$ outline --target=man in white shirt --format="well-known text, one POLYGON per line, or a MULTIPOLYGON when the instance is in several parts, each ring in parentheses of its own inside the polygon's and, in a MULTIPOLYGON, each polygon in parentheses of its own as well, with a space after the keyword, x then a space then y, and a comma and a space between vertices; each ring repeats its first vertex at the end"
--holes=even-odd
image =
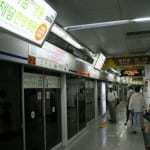
POLYGON ((141 123, 142 119, 142 114, 144 110, 144 98, 142 94, 140 92, 140 88, 138 85, 135 89, 135 93, 133 93, 130 99, 129 106, 129 111, 130 109, 133 113, 133 129, 134 129, 133 133, 136 133, 137 131, 137 130, 141 129, 142 121, 141 123))
POLYGON ((108 92, 108 103, 110 115, 111 119, 109 119, 113 122, 111 123, 116 123, 116 97, 114 93, 112 88, 110 88, 108 92))

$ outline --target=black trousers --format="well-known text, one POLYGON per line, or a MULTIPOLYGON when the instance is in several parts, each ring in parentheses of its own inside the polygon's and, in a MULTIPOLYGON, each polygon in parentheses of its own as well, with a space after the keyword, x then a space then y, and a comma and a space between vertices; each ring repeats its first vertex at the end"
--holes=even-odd
POLYGON ((133 115, 131 110, 128 109, 128 106, 126 109, 126 122, 130 121, 129 120, 130 115, 131 113, 131 119, 133 125, 133 120, 132 115, 133 115))

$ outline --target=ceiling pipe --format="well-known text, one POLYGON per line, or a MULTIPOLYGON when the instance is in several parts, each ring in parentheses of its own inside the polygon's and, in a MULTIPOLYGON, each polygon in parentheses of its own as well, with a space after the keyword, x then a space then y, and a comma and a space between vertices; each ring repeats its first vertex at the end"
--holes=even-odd
POLYGON ((63 28, 67 31, 75 31, 82 30, 93 29, 102 27, 106 27, 119 25, 128 24, 132 22, 132 20, 117 20, 119 21, 114 21, 102 22, 87 24, 80 25, 70 26, 65 27, 63 28))
POLYGON ((150 17, 144 17, 142 18, 137 18, 133 19, 121 20, 112 21, 100 22, 88 24, 77 25, 64 27, 65 30, 68 31, 76 31, 81 30, 94 29, 96 28, 107 27, 121 25, 132 23, 148 22, 150 21, 150 17))

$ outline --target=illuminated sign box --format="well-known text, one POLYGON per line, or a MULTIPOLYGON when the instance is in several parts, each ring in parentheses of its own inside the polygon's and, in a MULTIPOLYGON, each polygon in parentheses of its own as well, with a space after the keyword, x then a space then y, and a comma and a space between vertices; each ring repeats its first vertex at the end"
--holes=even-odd
POLYGON ((0 27, 7 30, 24 38, 29 40, 30 41, 39 45, 41 45, 43 42, 53 23, 55 19, 57 14, 55 10, 54 10, 43 0, 0 0, 0 27))
POLYGON ((101 70, 102 66, 103 67, 106 57, 101 53, 98 58, 95 64, 94 68, 98 70, 101 70))
POLYGON ((134 69, 130 70, 122 70, 121 72, 121 76, 144 76, 145 72, 144 73, 144 69, 134 69))

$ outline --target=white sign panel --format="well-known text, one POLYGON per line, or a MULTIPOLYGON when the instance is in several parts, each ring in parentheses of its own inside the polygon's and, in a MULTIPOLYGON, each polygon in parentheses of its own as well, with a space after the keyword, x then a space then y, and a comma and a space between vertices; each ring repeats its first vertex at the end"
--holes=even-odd
POLYGON ((23 85, 25 89, 34 88, 43 88, 43 76, 38 74, 26 73, 24 73, 23 81, 23 85))
POLYGON ((46 76, 45 79, 46 79, 45 82, 46 86, 45 84, 45 88, 60 88, 60 78, 53 76, 46 76))
POLYGON ((18 35, 35 43, 41 45, 44 40, 57 15, 56 11, 51 8, 44 0, 0 0, 0 27, 1 27, 13 33, 18 35))
POLYGON ((106 57, 101 53, 99 56, 95 65, 95 68, 99 70, 102 68, 105 61, 106 57))
POLYGON ((43 42, 45 43, 43 44, 42 48, 40 48, 34 45, 30 45, 29 50, 29 54, 30 56, 34 56, 36 59, 36 65, 41 66, 47 68, 56 69, 54 70, 68 71, 70 65, 70 69, 75 63, 75 59, 74 56, 68 53, 52 44, 47 42, 43 42))

